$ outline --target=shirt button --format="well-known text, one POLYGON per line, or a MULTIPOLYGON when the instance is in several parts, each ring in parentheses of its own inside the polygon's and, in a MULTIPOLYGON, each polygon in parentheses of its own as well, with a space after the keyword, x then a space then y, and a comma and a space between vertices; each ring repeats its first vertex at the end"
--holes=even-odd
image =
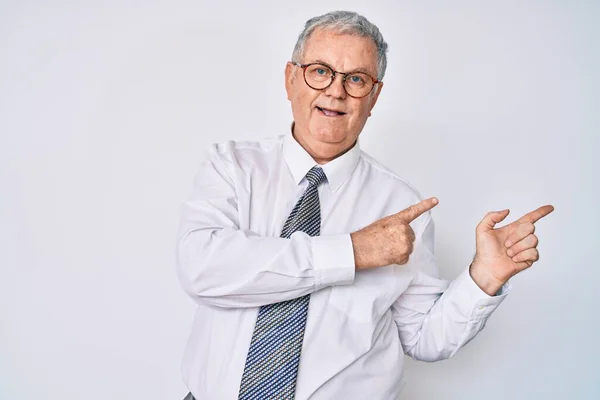
POLYGON ((483 311, 485 308, 485 306, 480 306, 479 305, 478 310, 483 311))

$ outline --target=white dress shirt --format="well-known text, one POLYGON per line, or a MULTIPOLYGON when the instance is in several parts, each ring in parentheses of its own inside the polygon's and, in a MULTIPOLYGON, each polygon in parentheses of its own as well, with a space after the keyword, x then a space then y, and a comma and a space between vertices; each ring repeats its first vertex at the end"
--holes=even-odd
POLYGON ((482 330, 488 317, 510 291, 508 284, 494 297, 487 296, 472 280, 467 268, 451 283, 440 279, 434 256, 434 226, 430 213, 423 214, 411 224, 417 238, 408 263, 355 272, 351 233, 379 219, 419 202, 421 198, 414 188, 361 150, 358 143, 345 154, 322 166, 328 180, 318 188, 321 207, 321 236, 313 237, 297 231, 288 239, 279 237, 285 220, 308 185, 305 175, 316 163, 306 151, 289 135, 256 142, 229 142, 212 146, 196 177, 191 195, 183 204, 178 239, 177 269, 182 286, 198 305, 183 362, 184 379, 196 399, 237 399, 246 357, 260 306, 311 294, 306 327, 297 378, 296 399, 371 399, 376 400, 397 399, 403 385, 403 365, 405 353, 418 360, 435 361, 450 357, 482 330))

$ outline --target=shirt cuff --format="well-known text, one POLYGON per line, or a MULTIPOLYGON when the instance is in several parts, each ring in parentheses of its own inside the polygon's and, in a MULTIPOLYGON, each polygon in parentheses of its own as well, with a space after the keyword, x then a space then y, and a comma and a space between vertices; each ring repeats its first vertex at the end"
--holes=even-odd
POLYGON ((454 300, 455 306, 459 309, 462 314, 470 320, 474 320, 478 321, 487 319, 495 309, 499 306, 510 291, 512 287, 509 282, 505 283, 495 296, 490 296, 481 289, 473 280, 469 272, 469 267, 452 282, 446 291, 454 300))
POLYGON ((313 265, 315 272, 315 289, 318 290, 328 286, 343 285, 350 284, 354 281, 355 269, 354 253, 350 234, 341 234, 343 235, 319 236, 312 237, 312 245, 313 265))

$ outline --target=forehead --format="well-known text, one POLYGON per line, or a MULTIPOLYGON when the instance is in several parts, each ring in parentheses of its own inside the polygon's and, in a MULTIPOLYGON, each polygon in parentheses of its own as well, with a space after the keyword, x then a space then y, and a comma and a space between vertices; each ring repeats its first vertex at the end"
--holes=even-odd
POLYGON ((354 34, 340 33, 330 30, 322 29, 318 29, 313 32, 304 45, 303 62, 306 63, 318 61, 322 61, 343 72, 347 71, 362 70, 374 76, 377 76, 377 52, 375 44, 371 38, 359 36, 354 34))

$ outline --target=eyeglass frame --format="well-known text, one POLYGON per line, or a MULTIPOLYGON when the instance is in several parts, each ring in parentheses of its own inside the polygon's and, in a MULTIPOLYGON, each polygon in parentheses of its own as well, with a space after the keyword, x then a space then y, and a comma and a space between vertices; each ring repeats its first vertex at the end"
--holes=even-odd
POLYGON ((347 95, 353 98, 363 98, 371 94, 375 85, 383 82, 362 71, 353 71, 344 73, 344 72, 337 71, 327 64, 322 62, 314 62, 305 64, 297 63, 299 62, 289 61, 293 65, 302 68, 303 72, 303 77, 305 82, 308 86, 314 90, 325 90, 331 86, 335 80, 337 74, 342 75, 342 85, 344 90, 347 95), (329 84, 323 88, 315 88, 309 84, 306 78, 306 68, 312 65, 322 65, 328 68, 332 71, 331 79, 329 84), (348 92, 345 86, 346 78, 350 75, 355 74, 360 73, 365 75, 372 79, 372 86, 370 90, 365 95, 361 96, 354 96, 349 93, 348 92))

